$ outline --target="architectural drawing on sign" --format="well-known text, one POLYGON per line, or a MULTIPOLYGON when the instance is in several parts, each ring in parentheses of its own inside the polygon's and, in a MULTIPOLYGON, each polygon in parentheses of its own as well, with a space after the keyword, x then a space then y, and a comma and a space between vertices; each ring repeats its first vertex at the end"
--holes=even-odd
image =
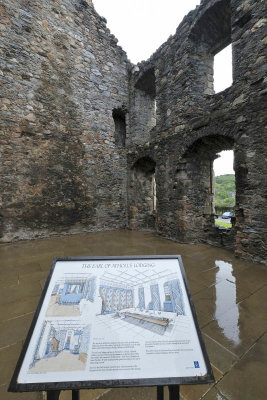
POLYGON ((87 359, 91 328, 90 325, 80 324, 78 322, 71 320, 65 320, 59 321, 47 320, 43 323, 37 343, 31 364, 30 363, 29 373, 39 373, 65 371, 69 371, 84 370, 87 359))
POLYGON ((61 316, 77 316, 81 315, 83 311, 89 304, 94 302, 95 291, 96 287, 96 277, 89 274, 82 274, 66 273, 63 278, 56 282, 52 292, 48 307, 46 312, 46 316, 54 317, 61 316))
POLYGON ((168 270, 157 272, 148 269, 143 271, 138 270, 119 272, 105 272, 100 279, 99 294, 102 301, 100 314, 97 318, 98 320, 105 315, 106 321, 110 320, 110 324, 114 326, 116 319, 125 324, 131 324, 161 335, 164 335, 166 331, 171 331, 177 316, 185 316, 185 310, 182 291, 179 279, 177 279, 177 275, 168 270))

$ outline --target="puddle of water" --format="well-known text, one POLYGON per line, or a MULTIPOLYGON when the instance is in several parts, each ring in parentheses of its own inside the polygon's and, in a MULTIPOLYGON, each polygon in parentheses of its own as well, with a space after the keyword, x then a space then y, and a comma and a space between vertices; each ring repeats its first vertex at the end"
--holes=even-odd
POLYGON ((230 339, 237 346, 240 342, 239 319, 239 307, 237 303, 236 288, 236 279, 233 273, 233 267, 230 263, 220 260, 216 260, 215 265, 219 268, 216 272, 216 306, 215 317, 226 338, 230 339))

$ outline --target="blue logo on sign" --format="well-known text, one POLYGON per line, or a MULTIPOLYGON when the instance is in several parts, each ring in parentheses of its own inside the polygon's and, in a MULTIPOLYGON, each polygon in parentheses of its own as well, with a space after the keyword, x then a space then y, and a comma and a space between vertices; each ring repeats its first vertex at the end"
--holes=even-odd
POLYGON ((200 368, 199 363, 198 361, 194 361, 194 367, 196 368, 200 368))

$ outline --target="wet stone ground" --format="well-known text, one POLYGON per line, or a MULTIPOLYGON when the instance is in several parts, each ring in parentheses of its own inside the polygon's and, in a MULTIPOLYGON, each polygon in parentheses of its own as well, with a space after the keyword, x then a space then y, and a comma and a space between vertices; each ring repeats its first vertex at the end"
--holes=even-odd
MULTIPOLYGON (((126 231, 116 231, 78 235, 0 245, 0 264, 1 268, 0 283, 0 325, 0 399, 39 400, 46 398, 44 393, 7 393, 7 388, 19 355, 53 259, 60 256, 122 255, 163 254, 181 254, 189 282, 191 292, 215 377, 216 383, 212 385, 181 386, 181 400, 267 400, 267 268, 261 265, 249 263, 235 258, 231 252, 205 245, 185 245, 165 240, 151 233, 126 231)), ((90 390, 81 390, 81 399, 96 399, 100 397, 104 400, 130 399, 135 400, 156 400, 156 388, 134 388, 132 389, 90 390)), ((60 400, 71 400, 71 391, 61 392, 60 400)))

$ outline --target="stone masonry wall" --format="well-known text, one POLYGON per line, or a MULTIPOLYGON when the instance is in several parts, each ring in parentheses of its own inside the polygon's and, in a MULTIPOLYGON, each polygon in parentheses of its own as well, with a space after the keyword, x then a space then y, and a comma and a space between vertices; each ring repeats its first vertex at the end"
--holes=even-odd
POLYGON ((35 0, 8 0, 1 3, 0 8, 2 37, 0 46, 1 70, 0 78, 2 111, 0 142, 1 147, 0 170, 1 182, 0 241, 31 238, 55 233, 118 228, 126 226, 126 148, 116 146, 114 139, 114 124, 112 113, 113 108, 128 108, 128 72, 129 64, 126 56, 106 27, 106 22, 93 9, 91 1, 68 0, 39 1, 35 0))
POLYGON ((203 0, 201 5, 187 15, 177 29, 176 34, 163 44, 149 60, 138 65, 131 77, 133 84, 132 95, 134 95, 134 84, 144 77, 148 68, 154 68, 157 111, 156 126, 150 132, 145 148, 136 141, 128 156, 129 169, 141 157, 151 157, 155 163, 157 203, 156 216, 156 230, 167 237, 186 242, 195 242, 199 241, 234 248, 238 256, 266 263, 266 210, 266 131, 264 125, 266 118, 266 26, 266 1, 203 0), (213 174, 211 166, 218 153, 230 149, 234 150, 237 193, 236 198, 236 224, 225 240, 215 227, 212 204, 213 188, 213 174), (213 85, 213 55, 232 42, 233 54, 233 85, 220 93, 214 94, 213 85))
POLYGON ((186 16, 174 34, 146 61, 134 66, 127 61, 127 57, 107 28, 105 20, 97 15, 90 0, 7 0, 0 3, 0 26, 2 34, 0 45, 1 67, 0 80, 2 111, 0 146, 1 205, 0 212, 0 241, 7 241, 54 234, 129 227, 133 229, 154 229, 166 237, 185 242, 203 242, 234 249, 237 256, 266 263, 266 196, 266 76, 266 0, 202 0, 201 4, 186 16), (236 182, 236 224, 228 234, 223 236, 214 225, 214 185, 212 165, 220 151, 234 149, 236 182), (216 54, 231 42, 233 57, 233 85, 220 93, 214 94, 213 81, 213 61, 216 54))

